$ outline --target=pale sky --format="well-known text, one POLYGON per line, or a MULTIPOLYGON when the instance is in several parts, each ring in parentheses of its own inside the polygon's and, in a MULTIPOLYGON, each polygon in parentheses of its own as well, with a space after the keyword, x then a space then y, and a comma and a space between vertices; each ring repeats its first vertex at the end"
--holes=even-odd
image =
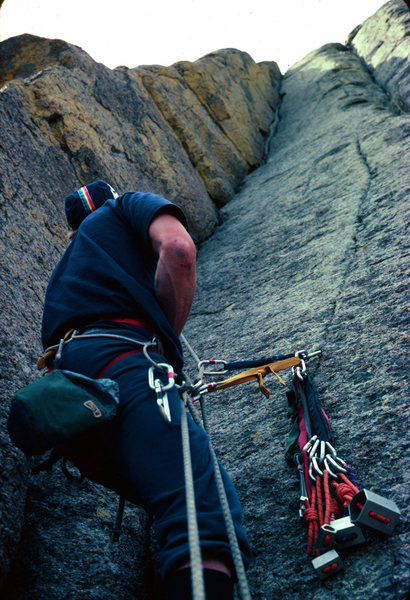
POLYGON ((133 67, 145 64, 160 64, 168 66, 180 60, 195 60, 207 53, 223 48, 232 47, 248 52, 255 61, 272 60, 277 62, 282 72, 310 52, 326 43, 335 42, 343 43, 352 29, 374 13, 386 0, 153 0, 5 0, 0 12, 0 41, 25 32, 49 38, 60 38, 81 47, 95 59, 111 68, 121 65, 133 67))

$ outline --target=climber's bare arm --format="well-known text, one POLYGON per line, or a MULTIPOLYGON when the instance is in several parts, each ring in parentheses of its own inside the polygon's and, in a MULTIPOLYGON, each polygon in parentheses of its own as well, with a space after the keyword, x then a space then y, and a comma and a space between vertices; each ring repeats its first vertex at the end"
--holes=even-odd
POLYGON ((158 256, 158 262, 155 277, 155 288, 157 297, 167 317, 177 334, 180 335, 187 319, 191 308, 195 290, 196 266, 196 249, 192 239, 180 221, 171 214, 162 213, 153 219, 149 229, 149 235, 153 250, 158 256))

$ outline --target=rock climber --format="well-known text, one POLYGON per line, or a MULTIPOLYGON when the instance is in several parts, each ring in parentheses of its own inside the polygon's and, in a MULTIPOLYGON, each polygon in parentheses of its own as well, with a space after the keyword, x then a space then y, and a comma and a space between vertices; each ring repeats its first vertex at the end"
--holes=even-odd
MULTIPOLYGON (((165 598, 182 600, 192 598, 182 448, 180 430, 181 403, 177 389, 173 387, 167 392, 171 419, 168 423, 158 409, 155 393, 148 383, 148 372, 153 362, 171 364, 178 376, 182 375, 183 357, 179 338, 191 308, 195 287, 196 248, 187 230, 186 218, 179 207, 158 195, 135 191, 119 195, 105 181, 98 180, 69 195, 64 201, 68 224, 73 232, 71 242, 52 275, 46 292, 42 326, 42 341, 45 349, 54 345, 73 327, 78 334, 63 348, 60 367, 95 378, 107 377, 117 381, 120 387, 120 402, 117 417, 91 442, 107 456, 123 479, 154 517, 154 528, 160 549, 160 566, 165 598), (126 341, 105 335, 117 335, 155 344, 148 347, 148 355, 126 341)), ((188 415, 198 524, 203 563, 206 597, 210 600, 233 599, 234 569, 215 483, 207 435, 188 415)), ((249 544, 241 522, 241 510, 235 490, 226 472, 222 470, 227 494, 244 563, 248 565, 250 558, 249 544)))

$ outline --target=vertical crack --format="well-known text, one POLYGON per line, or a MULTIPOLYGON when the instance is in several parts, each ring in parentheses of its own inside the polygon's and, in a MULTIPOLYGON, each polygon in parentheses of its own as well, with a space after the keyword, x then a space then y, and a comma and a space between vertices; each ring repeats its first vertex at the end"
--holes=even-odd
POLYGON ((325 324, 323 333, 324 345, 326 344, 335 320, 337 316, 340 300, 343 295, 343 290, 346 284, 346 280, 350 272, 354 270, 354 265, 357 260, 359 248, 359 242, 358 240, 360 231, 364 228, 365 205, 367 200, 372 180, 377 176, 377 169, 371 167, 367 157, 362 148, 358 135, 355 141, 358 159, 365 169, 365 180, 361 185, 362 191, 358 199, 356 216, 353 224, 352 239, 352 244, 346 249, 345 258, 342 262, 346 266, 341 278, 341 284, 334 298, 330 300, 330 316, 327 324, 325 324))
POLYGON ((284 94, 281 93, 282 84, 283 78, 282 79, 279 94, 280 101, 275 109, 275 115, 273 120, 270 125, 268 134, 265 141, 263 155, 261 164, 265 164, 267 161, 271 150, 273 138, 275 137, 281 117, 280 115, 280 111, 282 104, 284 94))
POLYGON ((356 148, 358 153, 359 159, 366 169, 368 174, 368 188, 369 186, 371 181, 375 176, 377 172, 376 169, 371 168, 366 156, 362 150, 359 138, 357 136, 356 143, 356 148))

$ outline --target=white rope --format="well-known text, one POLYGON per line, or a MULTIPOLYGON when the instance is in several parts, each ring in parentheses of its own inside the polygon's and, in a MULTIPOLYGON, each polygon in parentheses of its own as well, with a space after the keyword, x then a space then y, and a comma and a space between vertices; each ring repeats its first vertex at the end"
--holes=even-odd
POLYGON ((200 542, 195 502, 194 485, 190 448, 188 424, 185 404, 181 398, 181 431, 183 451, 185 483, 185 488, 187 511, 188 535, 190 554, 191 581, 192 583, 192 596, 193 600, 205 600, 205 593, 202 564, 200 542))
MULTIPOLYGON (((244 566, 231 513, 219 464, 211 442, 209 439, 209 445, 211 456, 213 463, 215 479, 225 525, 231 550, 233 562, 238 580, 239 593, 242 600, 251 600, 251 597, 248 584, 244 566)), ((194 411, 190 411, 193 418, 197 425, 202 426, 199 417, 194 411)), ((189 407, 189 399, 187 404, 189 407)), ((204 417, 204 408, 203 415, 204 417)))
POLYGON ((233 562, 238 580, 239 593, 242 600, 251 600, 251 597, 248 584, 244 565, 232 517, 219 464, 215 453, 211 443, 209 443, 214 469, 217 488, 227 533, 232 555, 233 562))
POLYGON ((189 351, 196 362, 197 367, 200 362, 200 359, 198 355, 197 355, 192 347, 189 343, 186 338, 183 334, 181 334, 181 338, 184 343, 189 351))
MULTIPOLYGON (((218 461, 210 439, 209 440, 209 447, 213 463, 216 485, 226 529, 229 543, 231 550, 233 562, 238 580, 238 584, 241 600, 251 600, 250 593, 242 557, 227 497, 222 475, 218 461)), ((200 360, 192 348, 188 343, 185 337, 181 336, 198 365, 200 360)), ((195 415, 193 411, 189 411, 197 424, 201 426, 198 416, 195 415)), ((206 417, 203 403, 201 403, 202 415, 204 422, 204 426, 206 423, 206 417)), ((188 374, 187 379, 192 386, 192 381, 188 374)), ((184 396, 187 401, 189 407, 189 400, 185 392, 184 396)), ((185 416, 185 421, 187 420, 185 410, 183 409, 185 416)), ((183 422, 181 417, 181 428, 183 422)), ((192 573, 192 581, 194 576, 192 573)), ((192 597, 196 600, 195 596, 192 597)))

